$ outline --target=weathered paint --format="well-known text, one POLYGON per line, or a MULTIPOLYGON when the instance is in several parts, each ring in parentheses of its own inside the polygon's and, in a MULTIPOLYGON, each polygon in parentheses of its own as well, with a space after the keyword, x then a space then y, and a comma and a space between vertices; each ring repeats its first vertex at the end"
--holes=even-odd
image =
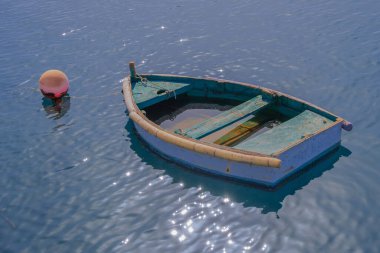
POLYGON ((174 97, 174 98, 178 95, 185 93, 191 89, 191 85, 189 83, 177 82, 167 82, 149 81, 143 84, 140 80, 139 82, 134 83, 133 90, 133 97, 136 103, 140 109, 144 108, 168 99, 174 97))
POLYGON ((180 129, 175 132, 187 136, 191 138, 198 139, 203 137, 216 131, 241 119, 248 115, 256 112, 270 104, 270 101, 264 101, 261 95, 253 98, 241 104, 219 114, 206 120, 187 129, 180 129))
MULTIPOLYGON (((332 127, 324 129, 316 134, 297 144, 290 147, 278 155, 284 160, 281 167, 282 175, 281 177, 287 177, 297 172, 311 163, 317 159, 320 158, 332 149, 340 144, 341 138, 341 130, 342 132, 341 123, 335 123, 332 127)), ((278 182, 274 183, 277 184, 278 182)))
POLYGON ((235 146, 234 148, 252 151, 264 154, 271 155, 275 154, 288 146, 311 135, 313 135, 318 131, 324 128, 327 128, 333 124, 334 122, 322 116, 308 110, 305 111, 293 118, 275 127, 268 131, 249 140, 243 142, 235 146))

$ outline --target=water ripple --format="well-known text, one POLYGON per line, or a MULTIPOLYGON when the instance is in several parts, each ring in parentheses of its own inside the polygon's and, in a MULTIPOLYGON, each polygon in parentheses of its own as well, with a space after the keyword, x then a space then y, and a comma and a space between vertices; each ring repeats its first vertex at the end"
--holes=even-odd
POLYGON ((343 2, 320 0, 314 2, 272 1, 167 1, 136 2, 113 0, 108 2, 58 1, 4 1, 0 5, 0 70, 2 94, 0 101, 0 162, 2 175, 0 179, 0 252, 329 252, 377 252, 380 245, 378 229, 380 204, 377 200, 379 171, 376 161, 379 156, 380 140, 378 117, 380 36, 378 27, 380 4, 372 0, 343 2), (209 76, 254 83, 279 90, 310 101, 352 121, 355 127, 353 133, 343 134, 342 147, 272 191, 208 176, 173 164, 152 153, 137 136, 125 113, 120 82, 128 72, 129 60, 135 60, 139 71, 147 73, 168 73, 198 76, 209 76), (70 77, 70 95, 60 107, 42 99, 38 87, 38 75, 51 68, 63 69, 70 77))

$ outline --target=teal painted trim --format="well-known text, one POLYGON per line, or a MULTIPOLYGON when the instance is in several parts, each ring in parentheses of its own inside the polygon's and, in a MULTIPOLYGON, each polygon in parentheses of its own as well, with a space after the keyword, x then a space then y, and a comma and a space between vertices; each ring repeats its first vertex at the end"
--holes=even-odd
POLYGON ((329 126, 334 122, 320 115, 315 113, 305 109, 305 111, 293 118, 271 129, 266 132, 251 139, 249 139, 235 146, 233 148, 244 150, 256 152, 268 155, 271 155, 285 148, 294 143, 314 134, 320 130, 329 126))
POLYGON ((140 110, 142 109, 165 100, 167 100, 172 97, 176 97, 176 96, 187 92, 191 90, 192 86, 188 83, 170 82, 165 82, 149 81, 144 85, 140 82, 134 83, 133 90, 133 96, 136 103, 140 110), (166 93, 165 90, 169 91, 171 92, 166 93))
POLYGON ((246 94, 226 93, 217 93, 209 92, 207 93, 203 90, 195 89, 197 90, 193 89, 187 93, 189 94, 187 95, 194 97, 208 98, 215 99, 213 98, 226 100, 233 101, 240 101, 241 103, 248 100, 252 98, 253 96, 246 94))
POLYGON ((279 98, 279 102, 284 105, 295 110, 301 111, 308 110, 309 110, 316 113, 321 115, 333 121, 337 120, 337 116, 334 115, 324 110, 319 108, 314 105, 309 104, 305 102, 300 101, 299 102, 297 98, 295 98, 282 95, 279 98))
POLYGON ((218 94, 223 90, 223 94, 233 94, 237 96, 247 95, 251 96, 262 95, 264 99, 271 98, 276 98, 279 105, 281 104, 294 110, 301 112, 305 110, 309 110, 321 115, 333 121, 337 120, 337 116, 329 112, 314 105, 288 95, 276 91, 268 92, 268 89, 262 90, 260 86, 256 85, 242 83, 225 80, 221 80, 202 78, 183 76, 169 75, 147 74, 142 76, 147 78, 151 81, 172 82, 177 82, 190 84, 195 89, 206 93, 205 97, 207 97, 207 93, 217 91, 211 96, 215 97, 219 97, 218 94))
POLYGON ((264 101, 261 96, 257 96, 241 104, 219 114, 191 127, 191 128, 180 130, 174 131, 179 134, 182 134, 191 138, 198 139, 210 134, 251 114, 258 111, 271 103, 268 101, 264 101))
POLYGON ((281 105, 275 105, 271 107, 274 110, 283 115, 288 116, 286 117, 292 118, 300 114, 300 112, 285 106, 280 104, 281 105))
POLYGON ((210 93, 214 92, 216 96, 220 93, 247 95, 251 97, 261 95, 266 98, 268 97, 272 98, 274 96, 266 93, 258 86, 249 84, 249 86, 243 85, 239 83, 231 81, 205 78, 190 77, 186 76, 164 75, 151 74, 147 75, 141 75, 152 81, 177 82, 181 82, 190 84, 194 87, 192 88, 203 92, 210 93))

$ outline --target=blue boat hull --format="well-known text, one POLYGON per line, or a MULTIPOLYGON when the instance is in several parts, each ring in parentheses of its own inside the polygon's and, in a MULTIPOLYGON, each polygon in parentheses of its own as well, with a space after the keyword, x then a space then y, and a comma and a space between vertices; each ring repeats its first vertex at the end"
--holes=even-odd
POLYGON ((141 127, 139 124, 133 123, 140 137, 154 150, 160 155, 164 157, 187 167, 222 176, 269 187, 274 187, 287 178, 323 156, 339 145, 341 140, 341 122, 315 135, 299 144, 288 149, 279 156, 282 160, 281 167, 277 168, 258 166, 240 162, 236 162, 192 151, 164 141, 152 135, 141 127))

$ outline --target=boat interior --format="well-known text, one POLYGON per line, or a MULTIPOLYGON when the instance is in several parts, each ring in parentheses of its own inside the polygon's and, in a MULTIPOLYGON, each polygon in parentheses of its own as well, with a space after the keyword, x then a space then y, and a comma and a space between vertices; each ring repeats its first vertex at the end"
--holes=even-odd
POLYGON ((204 142, 216 144, 267 155, 277 155, 288 147, 333 125, 337 117, 319 108, 289 96, 256 86, 239 83, 209 79, 200 79, 187 77, 156 75, 144 75, 131 79, 132 94, 136 104, 147 118, 164 129, 183 136, 204 142))

